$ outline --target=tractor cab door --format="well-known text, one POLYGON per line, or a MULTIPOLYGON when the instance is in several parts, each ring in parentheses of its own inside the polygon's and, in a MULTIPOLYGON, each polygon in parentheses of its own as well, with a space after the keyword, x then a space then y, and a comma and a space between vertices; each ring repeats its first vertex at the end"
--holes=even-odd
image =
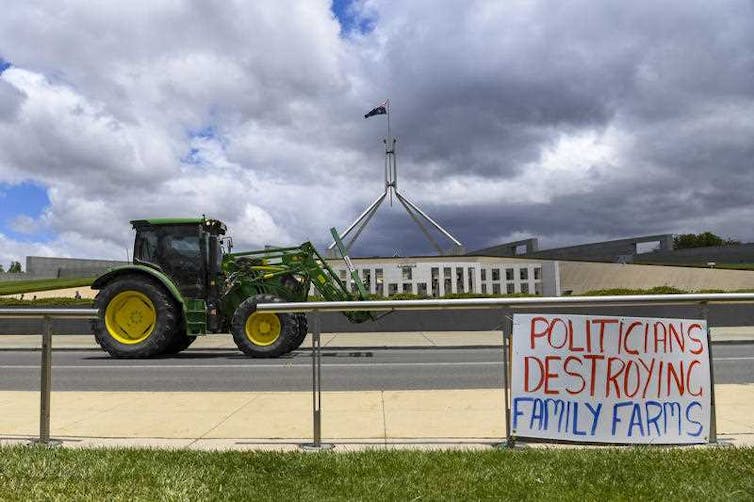
POLYGON ((134 252, 134 261, 158 267, 172 279, 184 297, 195 298, 204 298, 207 290, 207 275, 206 268, 208 247, 207 236, 201 229, 199 225, 178 224, 176 225, 152 225, 138 229, 134 252))

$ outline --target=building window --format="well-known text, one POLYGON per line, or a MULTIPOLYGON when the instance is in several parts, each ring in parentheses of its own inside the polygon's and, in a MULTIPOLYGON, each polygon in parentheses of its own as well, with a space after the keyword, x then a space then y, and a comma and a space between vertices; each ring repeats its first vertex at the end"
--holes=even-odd
POLYGON ((492 293, 498 295, 496 294, 500 294, 500 284, 496 283, 493 283, 492 286, 492 293))
POLYGON ((474 268, 470 267, 469 267, 467 271, 468 273, 468 288, 469 292, 474 292, 475 288, 474 287, 474 268))
POLYGON ((363 282, 366 289, 369 290, 371 282, 371 270, 369 269, 363 269, 362 272, 363 282))
POLYGON ((421 296, 427 296, 427 283, 423 282, 419 282, 421 283, 417 283, 417 294, 421 296))
POLYGON ((486 281, 486 274, 487 270, 485 269, 481 269, 481 279, 482 281, 486 281))
POLYGON ((444 267, 443 271, 444 277, 445 279, 449 279, 451 278, 452 272, 451 267, 444 267))
POLYGON ((514 294, 515 292, 515 285, 512 283, 510 283, 506 285, 507 294, 514 294))
POLYGON ((457 267, 456 270, 456 290, 459 294, 464 292, 464 271, 462 267, 457 267))
POLYGON ((514 280, 514 269, 512 268, 507 268, 506 271, 506 280, 510 281, 514 280))
POLYGON ((409 282, 402 284, 402 292, 405 293, 413 293, 413 284, 409 282))
POLYGON ((537 295, 541 295, 543 294, 542 290, 542 286, 541 282, 537 282, 536 284, 535 282, 535 294, 537 295))
POLYGON ((388 288, 388 294, 390 295, 394 295, 398 293, 398 284, 396 283, 389 283, 388 288))
POLYGON ((380 268, 375 268, 375 293, 380 296, 384 296, 383 271, 384 270, 380 268))
POLYGON ((444 278, 444 294, 447 295, 452 293, 452 282, 450 278, 446 278, 445 280, 444 278))
POLYGON ((403 268, 402 266, 402 278, 404 281, 408 281, 412 280, 412 267, 408 266, 404 266, 403 268))
POLYGON ((529 293, 529 284, 527 283, 522 283, 521 286, 521 293, 529 293))
POLYGON ((499 281, 500 279, 500 269, 498 268, 493 268, 492 271, 492 280, 495 281, 499 281))
POLYGON ((481 288, 481 293, 483 294, 487 294, 487 285, 486 283, 482 283, 481 288))
POLYGON ((520 271, 520 280, 525 281, 523 280, 528 280, 528 269, 526 268, 521 268, 520 271))
POLYGON ((537 267, 535 268, 534 269, 534 279, 537 280, 541 280, 542 271, 541 267, 537 267))

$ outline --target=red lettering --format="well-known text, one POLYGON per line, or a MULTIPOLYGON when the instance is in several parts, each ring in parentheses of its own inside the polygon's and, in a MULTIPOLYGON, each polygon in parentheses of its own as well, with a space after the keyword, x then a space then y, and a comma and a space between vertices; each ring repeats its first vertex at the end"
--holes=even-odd
POLYGON ((592 322, 596 324, 599 324, 600 328, 599 335, 600 353, 604 352, 604 343, 605 331, 606 325, 613 325, 618 324, 619 321, 615 319, 594 319, 592 322))
POLYGON ((630 348, 628 343, 631 333, 635 327, 643 325, 641 321, 635 321, 630 324, 624 335, 623 342, 623 347, 626 353, 634 355, 638 355, 639 354, 638 350, 630 348))
POLYGON ((591 344, 591 322, 588 318, 586 321, 586 335, 585 333, 587 352, 591 352, 592 351, 591 344))
POLYGON ((687 335, 692 342, 696 345, 696 348, 690 350, 690 354, 698 355, 702 353, 704 349, 701 339, 696 337, 692 335, 692 331, 698 330, 703 331, 702 326, 697 323, 693 323, 688 328, 687 335))
POLYGON ((572 320, 568 320, 569 330, 569 350, 572 352, 583 352, 585 347, 579 347, 575 345, 574 341, 575 337, 572 320))
POLYGON ((558 390, 554 390, 549 387, 551 379, 557 379, 559 375, 550 371, 550 363, 553 361, 558 361, 562 358, 558 356, 545 356, 545 368, 544 389, 544 393, 554 395, 560 394, 558 390))
POLYGON ((580 358, 575 356, 570 356, 565 359, 564 364, 564 370, 567 375, 577 378, 581 381, 580 387, 576 390, 571 390, 570 388, 566 388, 566 392, 567 392, 571 395, 579 394, 585 389, 586 383, 583 377, 580 373, 569 370, 570 363, 575 362, 580 366, 584 365, 583 364, 580 358))
POLYGON ((532 392, 536 391, 543 385, 544 377, 544 367, 542 363, 538 358, 531 356, 526 356, 524 359, 524 388, 525 392, 532 392), (529 361, 532 360, 537 363, 539 370, 539 374, 536 387, 531 387, 530 384, 531 379, 530 366, 529 361))
POLYGON ((675 349, 673 345, 674 340, 681 352, 685 352, 685 340, 683 334, 683 326, 681 323, 680 330, 680 334, 674 323, 669 323, 668 327, 670 335, 669 339, 670 343, 670 351, 674 353, 675 349))
POLYGON ((589 354, 585 354, 582 358, 590 362, 591 364, 589 372, 590 376, 590 388, 589 393, 591 397, 595 396, 596 370, 596 361, 600 360, 604 360, 604 355, 589 354))
POLYGON ((654 339, 654 352, 659 353, 660 344, 662 344, 663 353, 667 353, 667 329, 665 325, 661 322, 655 322, 653 327, 654 339), (658 327, 662 328, 662 336, 658 336, 660 335, 658 327))
POLYGON ((629 360, 624 371, 623 386, 624 395, 627 397, 634 397, 638 393, 640 386, 641 376, 639 366, 633 360, 629 360), (633 380, 635 385, 632 390, 629 389, 629 385, 631 382, 633 380), (633 379, 632 379, 631 370, 634 369, 633 379))
POLYGON ((620 388, 617 380, 625 368, 625 364, 619 357, 609 357, 607 360, 607 377, 605 387, 605 397, 610 397, 611 393, 610 389, 612 384, 617 398, 621 398, 620 388), (616 373, 613 369, 613 362, 620 363, 620 368, 616 373))
POLYGON ((568 337, 568 324, 562 319, 558 318, 554 318, 551 322, 548 334, 548 342, 552 348, 557 349, 562 349, 566 345, 568 337), (563 336, 562 343, 556 344, 553 340, 553 333, 556 331, 555 328, 560 323, 563 327, 563 336))
POLYGON ((669 360, 667 363, 667 396, 671 396, 671 380, 675 383, 675 387, 679 395, 683 396, 685 392, 684 383, 684 362, 680 360, 678 367, 669 360))
POLYGON ((531 349, 535 349, 535 344, 536 338, 544 337, 548 335, 550 325, 547 319, 543 317, 533 317, 531 321, 530 338, 531 349), (537 331, 537 324, 545 323, 544 324, 545 331, 537 331))
POLYGON ((703 396, 703 388, 700 386, 696 392, 692 392, 691 387, 691 380, 692 370, 697 366, 702 364, 699 360, 694 360, 690 362, 690 363, 687 369, 686 380, 686 388, 688 392, 691 396, 703 396))
POLYGON ((655 360, 653 357, 651 360, 651 364, 648 366, 641 357, 637 357, 637 359, 648 373, 645 379, 645 382, 642 393, 642 398, 646 398, 649 385, 652 381, 652 377, 654 369, 655 364, 655 360))

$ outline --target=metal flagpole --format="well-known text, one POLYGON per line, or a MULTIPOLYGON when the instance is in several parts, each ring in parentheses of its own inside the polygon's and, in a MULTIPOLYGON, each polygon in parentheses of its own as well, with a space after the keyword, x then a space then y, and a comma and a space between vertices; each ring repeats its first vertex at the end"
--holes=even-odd
MULTIPOLYGON (((386 129, 387 134, 384 140, 385 148, 385 184, 384 193, 367 208, 340 236, 345 240, 355 229, 355 233, 349 240, 346 248, 350 249, 355 243, 357 239, 377 211, 382 201, 387 196, 392 207, 393 195, 397 198, 410 217, 415 221, 432 246, 436 248, 442 256, 442 249, 431 235, 423 223, 428 223, 452 242, 457 247, 450 253, 455 254, 463 251, 462 243, 430 217, 413 202, 398 191, 397 186, 397 179, 396 140, 392 137, 390 111, 390 101, 388 97, 383 103, 366 114, 365 118, 383 113, 376 111, 382 107, 387 120, 386 129)), ((328 247, 329 251, 333 252, 336 242, 331 242, 328 247)))

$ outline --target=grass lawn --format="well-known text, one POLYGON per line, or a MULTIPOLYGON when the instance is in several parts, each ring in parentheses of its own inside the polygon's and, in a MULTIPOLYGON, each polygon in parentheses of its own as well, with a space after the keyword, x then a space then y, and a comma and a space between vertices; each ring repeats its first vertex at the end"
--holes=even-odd
POLYGON ((293 500, 490 500, 508 499, 551 500, 754 500, 754 448, 659 449, 642 447, 621 449, 546 449, 467 451, 369 451, 350 453, 217 452, 111 449, 48 449, 24 447, 0 447, 0 500, 7 500, 293 500))
POLYGON ((95 278, 64 278, 62 279, 48 279, 17 281, 4 281, 0 282, 0 295, 24 293, 76 287, 90 286, 95 278))

